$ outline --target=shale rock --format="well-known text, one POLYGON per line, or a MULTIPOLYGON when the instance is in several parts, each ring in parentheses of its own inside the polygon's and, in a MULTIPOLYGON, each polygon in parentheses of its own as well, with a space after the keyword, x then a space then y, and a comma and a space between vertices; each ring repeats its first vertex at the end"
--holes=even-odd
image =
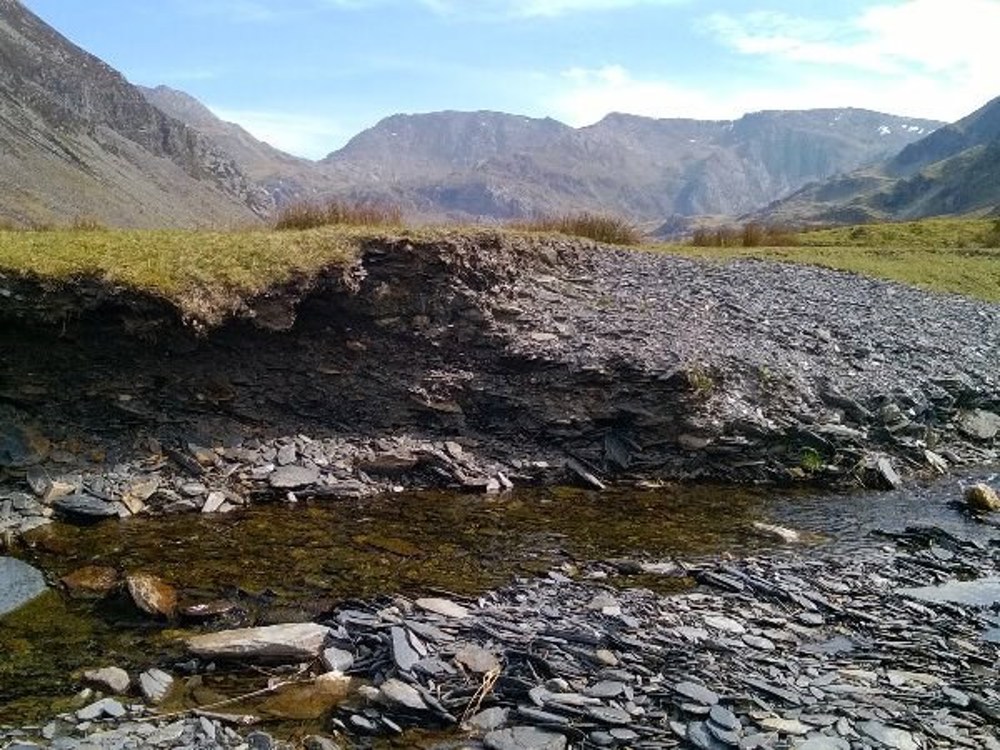
POLYGON ((189 651, 202 658, 211 659, 282 660, 293 661, 311 660, 320 656, 330 629, 324 626, 310 623, 302 623, 230 630, 190 637, 186 642, 189 651))

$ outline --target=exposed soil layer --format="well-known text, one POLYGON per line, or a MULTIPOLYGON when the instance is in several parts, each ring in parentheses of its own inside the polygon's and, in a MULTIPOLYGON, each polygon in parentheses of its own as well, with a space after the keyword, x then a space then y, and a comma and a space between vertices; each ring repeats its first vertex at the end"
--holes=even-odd
POLYGON ((24 489, 23 478, 70 476, 72 491, 114 503, 136 477, 155 478, 161 493, 145 497, 149 508, 183 501, 197 510, 214 489, 234 504, 261 493, 360 495, 401 487, 454 486, 483 490, 530 482, 712 478, 730 481, 809 481, 890 486, 909 473, 996 461, 1000 422, 1000 307, 818 268, 751 261, 717 265, 569 240, 478 234, 424 242, 401 236, 370 241, 353 266, 249 302, 238 318, 206 332, 185 327, 178 312, 158 299, 88 281, 70 285, 0 277, 0 459, 9 489, 24 489), (184 483, 202 485, 204 493, 179 492, 184 483))

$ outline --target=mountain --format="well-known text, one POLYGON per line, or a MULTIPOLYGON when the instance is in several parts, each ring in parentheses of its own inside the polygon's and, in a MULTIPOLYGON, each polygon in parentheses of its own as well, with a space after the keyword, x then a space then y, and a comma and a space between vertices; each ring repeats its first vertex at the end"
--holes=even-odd
POLYGON ((658 119, 613 113, 593 126, 575 129, 551 119, 537 119, 494 112, 446 112, 392 116, 356 136, 343 148, 322 160, 319 166, 337 186, 333 192, 349 198, 393 202, 413 213, 458 218, 506 218, 585 210, 619 213, 637 220, 659 220, 672 215, 724 214, 736 215, 758 208, 806 183, 882 159, 942 124, 855 109, 758 112, 733 121, 658 119))
POLYGON ((856 222, 918 218, 941 215, 990 213, 1000 208, 1000 97, 953 124, 946 125, 904 148, 896 155, 870 167, 808 185, 788 197, 765 208, 759 215, 767 220, 797 223, 856 222))
MULTIPOLYGON (((443 112, 389 116, 319 162, 297 158, 263 143, 235 124, 223 122, 195 98, 167 87, 138 88, 103 62, 72 44, 14 0, 0 0, 0 218, 25 223, 64 223, 83 217, 117 225, 156 226, 228 225, 269 217, 277 207, 297 201, 336 198, 393 203, 414 219, 479 220, 584 211, 619 214, 641 222, 708 214, 735 216, 761 207, 806 184, 899 155, 899 179, 918 181, 905 190, 920 193, 927 159, 963 144, 978 143, 986 121, 940 133, 925 151, 899 152, 907 145, 937 129, 940 124, 854 109, 757 112, 733 121, 663 120, 613 113, 590 127, 574 128, 559 122, 495 112, 443 112)), ((988 150, 950 168, 968 178, 977 177, 988 150)))
POLYGON ((82 217, 116 225, 147 226, 220 225, 253 221, 272 210, 272 201, 211 140, 148 103, 142 93, 111 67, 71 43, 15 0, 0 0, 0 218, 23 223, 66 223, 82 217))
POLYGON ((318 192, 331 191, 334 187, 312 161, 286 153, 256 138, 237 124, 223 121, 197 99, 184 92, 163 85, 153 88, 137 87, 147 101, 167 115, 186 124, 206 138, 220 150, 232 158, 241 171, 269 196, 277 205, 281 205, 314 197, 318 192))

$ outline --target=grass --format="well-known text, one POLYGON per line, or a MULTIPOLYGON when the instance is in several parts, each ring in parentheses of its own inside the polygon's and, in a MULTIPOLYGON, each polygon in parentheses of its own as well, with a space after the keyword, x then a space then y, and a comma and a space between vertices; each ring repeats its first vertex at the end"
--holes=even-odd
POLYGON ((185 314, 208 323, 217 322, 237 308, 243 300, 300 277, 312 275, 327 267, 343 265, 355 258, 362 239, 372 231, 344 226, 293 232, 256 231, 224 232, 181 230, 61 229, 46 231, 0 231, 0 271, 66 281, 88 277, 160 296, 177 306, 185 314))
POLYGON ((321 204, 305 202, 294 204, 281 209, 272 227, 277 230, 301 230, 332 226, 383 227, 400 227, 403 223, 402 211, 397 207, 372 203, 352 203, 336 200, 321 204))
POLYGON ((1000 233, 1000 226, 995 220, 931 219, 914 222, 866 225, 800 232, 796 235, 798 246, 770 247, 663 245, 656 248, 671 253, 710 259, 757 258, 822 266, 900 282, 936 291, 961 294, 993 302, 1000 302, 1000 233))
POLYGON ((631 246, 643 243, 643 233, 627 220, 617 217, 583 212, 578 214, 567 214, 559 216, 540 217, 535 219, 512 222, 509 227, 517 231, 540 233, 553 232, 590 239, 602 243, 631 246))

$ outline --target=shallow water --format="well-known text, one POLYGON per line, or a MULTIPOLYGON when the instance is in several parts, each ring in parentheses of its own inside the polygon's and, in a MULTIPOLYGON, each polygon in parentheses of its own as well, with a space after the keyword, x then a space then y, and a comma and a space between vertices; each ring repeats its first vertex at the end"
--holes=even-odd
MULTIPOLYGON (((614 558, 637 560, 691 559, 718 554, 744 555, 778 544, 753 529, 754 521, 790 526, 806 533, 810 543, 848 550, 872 548, 871 530, 899 531, 911 525, 933 525, 962 537, 985 541, 1000 534, 998 529, 973 522, 955 507, 963 479, 951 479, 892 493, 803 494, 764 489, 672 485, 659 489, 597 493, 572 489, 525 491, 497 497, 417 493, 366 501, 261 505, 223 516, 190 515, 107 523, 92 527, 53 526, 34 534, 20 556, 44 570, 53 580, 85 565, 107 565, 124 574, 143 570, 164 578, 181 590, 182 604, 226 598, 241 605, 241 625, 310 619, 350 599, 402 594, 444 593, 451 596, 471 596, 521 575, 535 575, 562 566, 614 558)), ((100 603, 70 600, 55 590, 0 622, 0 722, 24 722, 69 706, 83 669, 115 664, 131 670, 157 662, 168 667, 180 657, 177 623, 153 623, 137 615, 121 597, 100 603)), ((634 575, 621 583, 655 588, 666 594, 692 584, 686 579, 634 575)))

